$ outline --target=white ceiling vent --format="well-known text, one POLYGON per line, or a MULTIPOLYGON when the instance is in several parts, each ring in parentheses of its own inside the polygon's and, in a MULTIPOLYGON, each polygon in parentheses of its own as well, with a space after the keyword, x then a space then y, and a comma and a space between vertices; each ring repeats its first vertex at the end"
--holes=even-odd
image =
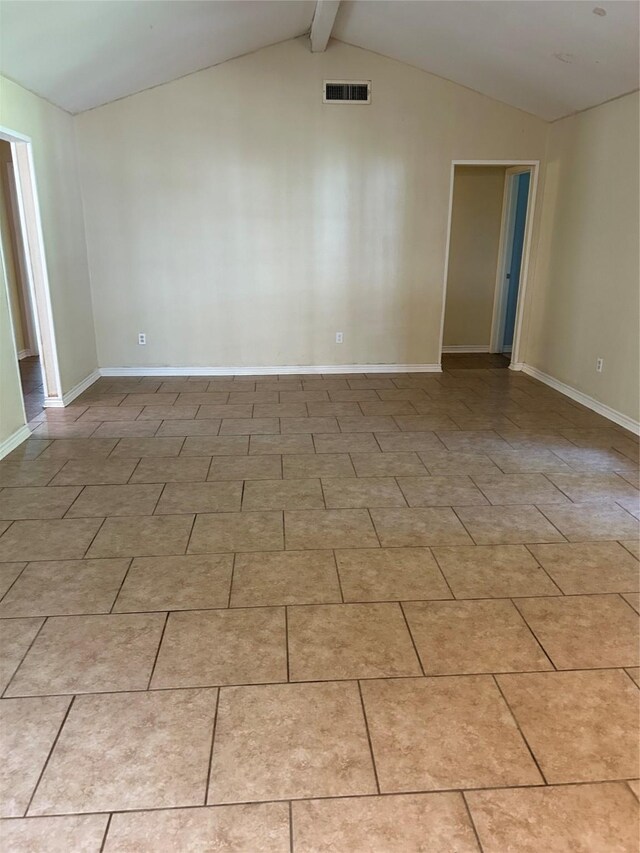
POLYGON ((325 80, 323 86, 323 102, 335 104, 369 104, 371 101, 371 81, 353 81, 325 80))

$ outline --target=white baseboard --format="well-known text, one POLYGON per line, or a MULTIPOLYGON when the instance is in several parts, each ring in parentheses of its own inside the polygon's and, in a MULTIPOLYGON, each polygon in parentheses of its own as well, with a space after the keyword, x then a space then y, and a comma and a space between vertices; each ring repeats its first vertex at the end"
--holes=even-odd
POLYGON ((45 408, 62 408, 68 405, 95 382, 100 378, 100 372, 96 369, 84 379, 61 397, 45 397, 43 404, 45 408))
POLYGON ((12 451, 26 440, 31 437, 31 432, 27 426, 23 425, 16 430, 12 435, 0 443, 0 460, 6 456, 12 451))
POLYGON ((104 367, 99 369, 100 376, 137 376, 141 377, 156 376, 218 376, 251 375, 328 374, 359 373, 374 373, 441 372, 441 366, 436 363, 431 364, 356 364, 334 365, 300 365, 247 367, 241 366, 223 367, 104 367))
POLYGON ((522 371, 575 401, 628 430, 636 434, 640 434, 640 423, 618 411, 598 401, 594 398, 562 382, 532 366, 525 363, 521 367, 522 371))
POLYGON ((461 345, 459 346, 442 346, 442 353, 489 353, 490 349, 489 345, 461 345))

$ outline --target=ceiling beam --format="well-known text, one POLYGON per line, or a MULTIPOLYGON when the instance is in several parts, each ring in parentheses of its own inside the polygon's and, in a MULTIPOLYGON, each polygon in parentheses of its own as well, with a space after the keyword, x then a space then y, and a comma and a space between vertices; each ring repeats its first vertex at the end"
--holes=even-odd
POLYGON ((311 52, 325 52, 334 24, 340 3, 340 0, 317 0, 310 33, 311 47, 311 52))

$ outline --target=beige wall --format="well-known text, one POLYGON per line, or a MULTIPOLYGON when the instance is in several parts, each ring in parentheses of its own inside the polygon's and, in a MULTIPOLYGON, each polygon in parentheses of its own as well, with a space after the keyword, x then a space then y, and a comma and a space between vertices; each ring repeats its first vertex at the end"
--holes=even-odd
POLYGON ((636 93, 550 125, 549 130, 546 179, 544 184, 542 228, 536 267, 525 359, 529 364, 637 421, 639 417, 639 264, 638 188, 639 184, 638 97, 636 93), (604 357, 604 371, 600 374, 595 371, 597 357, 604 357))
POLYGON ((16 234, 12 215, 8 168, 12 164, 11 145, 7 142, 0 139, 0 233, 1 245, 4 261, 4 270, 7 282, 13 329, 18 353, 28 349, 28 333, 21 289, 20 269, 17 256, 16 234))
POLYGON ((78 172, 74 120, 72 116, 4 78, 0 78, 0 125, 6 130, 15 131, 31 138, 46 257, 62 387, 63 393, 70 390, 96 368, 97 362, 80 186, 78 172))
POLYGON ((306 38, 283 43, 77 116, 77 126, 99 359, 100 366, 249 366, 369 363, 438 363, 451 159, 542 159, 547 127, 541 120, 416 69, 357 48, 332 41, 326 54, 310 54, 306 38), (324 78, 372 79, 371 106, 322 105, 322 82, 324 78), (147 332, 147 347, 136 345, 139 331, 147 332), (335 345, 335 331, 344 332, 344 345, 335 345))
POLYGON ((443 345, 448 346, 489 346, 494 302, 505 175, 505 167, 457 166, 455 170, 443 345))

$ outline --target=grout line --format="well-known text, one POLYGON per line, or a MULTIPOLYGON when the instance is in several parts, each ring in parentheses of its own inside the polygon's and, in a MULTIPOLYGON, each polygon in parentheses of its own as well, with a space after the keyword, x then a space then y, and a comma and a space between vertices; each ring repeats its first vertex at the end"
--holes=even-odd
POLYGON ((294 838, 293 819, 293 815, 292 802, 290 799, 288 804, 289 824, 289 845, 290 853, 293 853, 294 849, 294 838))
POLYGON ((43 766, 38 776, 37 782, 34 787, 22 817, 27 816, 32 803, 42 779, 45 773, 68 717, 75 701, 75 695, 73 695, 66 710, 43 766))
POLYGON ((216 700, 212 730, 211 741, 205 787, 205 792, 203 804, 206 807, 211 783, 211 777, 213 754, 216 731, 219 706, 220 702, 220 688, 217 688, 216 700))
MULTIPOLYGON (((110 609, 108 612, 113 615, 114 611, 114 608, 117 602, 125 582, 132 566, 135 558, 131 557, 128 564, 127 568, 124 573, 123 577, 113 601, 110 609)), ((84 613, 79 615, 85 615, 84 613)))
POLYGON ((461 791, 461 796, 472 828, 478 845, 479 851, 484 851, 484 848, 481 842, 477 828, 474 820, 472 814, 469 804, 465 795, 465 791, 461 791))
MULTIPOLYGON (((160 652, 167 626, 170 613, 171 612, 167 611, 165 617, 154 659, 151 669, 147 685, 146 691, 151 690, 151 684, 160 652)), ((136 691, 139 692, 146 692, 144 691, 136 691)))
POLYGON ((379 796, 381 793, 379 779, 369 727, 360 680, 357 680, 357 685, 365 727, 369 747, 377 793, 379 796))
POLYGON ((287 683, 291 682, 290 673, 290 661, 289 638, 288 611, 288 606, 284 605, 285 629, 285 643, 286 657, 287 683))
POLYGON ((544 774, 532 749, 522 730, 519 722, 501 687, 495 674, 492 674, 491 676, 509 712, 520 735, 530 754, 532 759, 536 766, 545 785, 549 786, 549 784, 544 774))
POLYGON ((530 632, 552 667, 552 671, 558 671, 558 669, 542 642, 527 620, 521 609, 513 599, 509 599, 512 605, 516 610, 522 621, 530 632))
POLYGON ((419 652, 407 618, 403 602, 399 601, 398 603, 410 638, 412 643, 413 648, 421 670, 422 676, 426 676, 426 674, 421 656, 419 652))
POLYGON ((109 813, 106 824, 101 844, 99 849, 99 853, 103 853, 109 831, 113 814, 109 813))

